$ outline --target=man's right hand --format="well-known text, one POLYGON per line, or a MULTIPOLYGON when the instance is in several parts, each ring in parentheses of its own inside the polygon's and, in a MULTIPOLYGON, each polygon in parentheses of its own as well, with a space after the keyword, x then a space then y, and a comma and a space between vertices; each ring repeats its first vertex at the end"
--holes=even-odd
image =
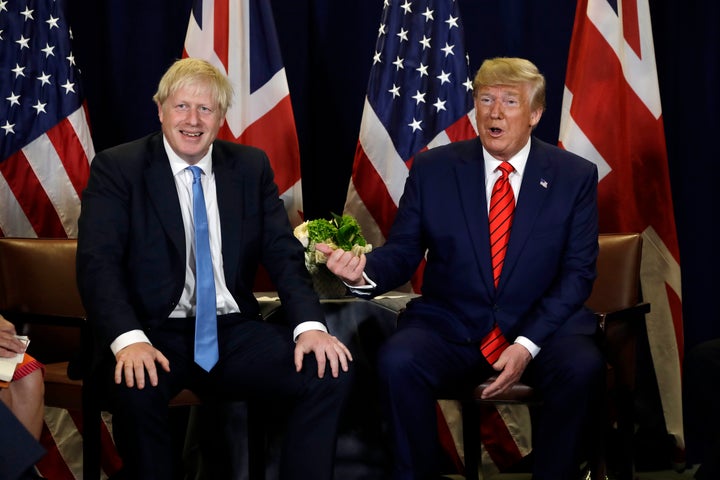
POLYGON ((339 248, 334 250, 326 244, 318 243, 314 247, 328 258, 326 266, 333 273, 350 286, 361 286, 367 284, 363 275, 366 262, 365 253, 358 256, 351 252, 343 250, 339 248))
POLYGON ((157 386, 158 382, 158 377, 155 363, 157 362, 166 372, 170 372, 170 367, 169 360, 158 350, 149 343, 141 342, 131 344, 117 352, 116 356, 116 363, 114 379, 116 384, 120 384, 124 375, 127 387, 137 386, 138 390, 145 387, 145 372, 146 370, 151 386, 157 386))

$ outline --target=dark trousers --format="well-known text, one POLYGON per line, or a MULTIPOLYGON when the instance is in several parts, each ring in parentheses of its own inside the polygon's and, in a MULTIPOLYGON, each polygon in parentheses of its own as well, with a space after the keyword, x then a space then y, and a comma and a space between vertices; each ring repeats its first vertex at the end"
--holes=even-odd
POLYGON ((684 360, 684 406, 686 414, 686 421, 688 445, 688 455, 701 464, 694 477, 703 480, 720 479, 720 411, 717 402, 720 397, 720 338, 699 344, 688 351, 684 360))
POLYGON ((123 384, 114 387, 113 426, 116 442, 126 468, 126 477, 134 479, 175 479, 178 472, 173 472, 172 445, 169 421, 168 401, 183 388, 190 388, 202 397, 217 398, 284 401, 290 413, 286 428, 284 446, 280 462, 280 478, 284 480, 332 479, 334 453, 339 420, 351 382, 351 373, 342 373, 335 379, 328 370, 322 379, 318 378, 314 355, 305 355, 302 371, 296 373, 293 360, 294 346, 289 328, 256 320, 245 320, 237 314, 219 318, 220 361, 208 374, 193 362, 193 324, 191 320, 169 319, 162 328, 149 334, 151 342, 170 360, 170 372, 159 371, 158 387, 147 386, 143 389, 128 388, 123 384))
MULTIPOLYGON (((393 437, 395 459, 394 480, 436 479, 439 475, 436 399, 457 396, 466 389, 494 373, 482 356, 477 345, 451 343, 435 333, 424 329, 407 327, 400 329, 388 340, 379 353, 380 388, 393 437)), ((582 441, 586 436, 590 410, 596 404, 601 409, 605 366, 605 362, 593 338, 588 336, 568 336, 555 339, 543 348, 536 358, 532 360, 523 379, 538 389, 543 397, 543 406, 539 409, 533 437, 534 455, 533 480, 574 480, 579 471, 582 441)))

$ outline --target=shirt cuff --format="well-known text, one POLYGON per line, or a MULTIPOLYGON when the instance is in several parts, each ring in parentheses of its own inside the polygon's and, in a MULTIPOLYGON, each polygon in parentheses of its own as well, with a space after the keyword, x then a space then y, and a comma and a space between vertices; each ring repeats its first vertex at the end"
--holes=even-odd
POLYGON ((118 336, 111 344, 110 347, 114 356, 121 350, 129 345, 142 342, 151 344, 148 338, 142 330, 132 330, 118 336))
POLYGON ((372 294, 374 289, 377 287, 377 284, 374 282, 363 272, 363 277, 368 284, 359 286, 353 286, 343 282, 349 289, 351 293, 358 295, 363 295, 367 296, 372 294))
POLYGON ((518 336, 513 343, 519 344, 526 348, 534 359, 541 349, 536 344, 526 337, 522 336, 518 336))
POLYGON ((294 329, 293 334, 293 340, 296 342, 299 335, 307 331, 312 330, 319 330, 328 333, 327 329, 323 323, 315 321, 307 321, 302 323, 301 323, 294 329))

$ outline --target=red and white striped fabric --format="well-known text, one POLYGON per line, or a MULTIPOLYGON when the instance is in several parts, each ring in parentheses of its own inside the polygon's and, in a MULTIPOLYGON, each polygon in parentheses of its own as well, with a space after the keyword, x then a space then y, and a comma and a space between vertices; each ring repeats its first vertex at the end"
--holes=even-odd
POLYGON ((3 36, 9 40, 0 43, 0 67, 5 74, 0 77, 0 216, 0 236, 15 237, 76 237, 81 193, 88 179, 90 161, 95 156, 76 65, 72 51, 69 31, 62 2, 43 0, 35 1, 31 11, 24 2, 9 0, 0 11, 0 23, 4 27, 3 36))
POLYGON ((345 208, 346 212, 355 216, 362 226, 364 235, 373 246, 383 244, 394 218, 414 156, 423 150, 451 142, 475 137, 474 116, 472 112, 471 81, 464 43, 464 34, 457 3, 446 0, 424 2, 411 8, 396 2, 385 2, 360 127, 360 131, 345 208))
POLYGON ((651 312, 647 317, 647 331, 668 432, 674 435, 681 450, 684 444, 682 423, 680 366, 682 355, 683 335, 681 311, 681 276, 678 245, 669 180, 668 164, 654 51, 649 5, 647 0, 625 0, 621 2, 602 0, 579 0, 569 56, 560 132, 560 145, 596 163, 599 170, 599 193, 600 227, 602 232, 641 231, 644 240, 641 276, 643 296, 651 305, 651 312))
POLYGON ((299 147, 285 70, 282 61, 269 0, 195 0, 189 21, 185 42, 183 56, 205 59, 227 74, 235 90, 232 106, 227 113, 225 125, 220 129, 219 138, 262 148, 267 154, 275 174, 275 180, 292 224, 297 226, 302 220, 302 195, 299 147))
MULTIPOLYGON (((46 449, 46 455, 37 463, 37 468, 44 477, 50 480, 82 480, 83 476, 82 433, 82 417, 79 411, 73 411, 46 406, 43 429, 40 440, 41 445, 46 449)), ((115 448, 111 433, 111 416, 104 411, 101 426, 101 453, 102 457, 101 472, 101 480, 110 478, 121 470, 122 462, 115 448)))

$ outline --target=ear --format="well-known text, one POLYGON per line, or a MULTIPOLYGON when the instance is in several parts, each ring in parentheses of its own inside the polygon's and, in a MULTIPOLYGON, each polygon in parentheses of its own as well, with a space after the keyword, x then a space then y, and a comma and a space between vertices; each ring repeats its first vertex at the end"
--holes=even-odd
POLYGON ((531 112, 530 119, 530 127, 533 128, 539 123, 540 119, 542 116, 544 110, 543 108, 539 108, 531 112))

